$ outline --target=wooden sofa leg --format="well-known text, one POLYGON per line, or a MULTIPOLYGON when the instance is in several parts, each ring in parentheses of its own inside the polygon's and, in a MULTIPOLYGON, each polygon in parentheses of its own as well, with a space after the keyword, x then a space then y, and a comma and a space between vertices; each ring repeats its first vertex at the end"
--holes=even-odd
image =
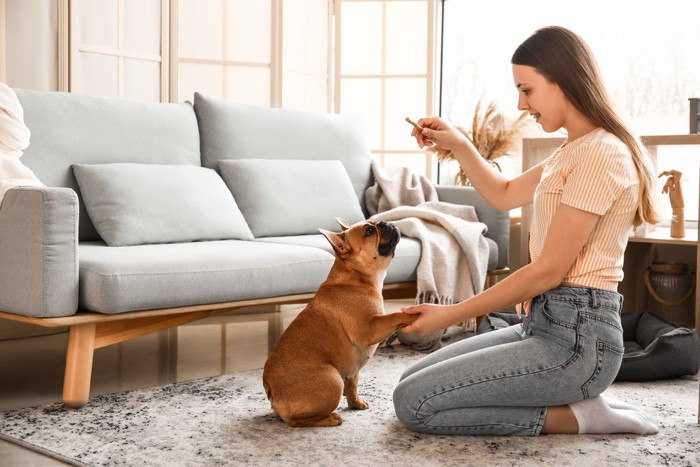
POLYGON ((66 406, 73 408, 79 408, 86 404, 89 398, 94 351, 95 347, 96 323, 69 326, 70 332, 67 353, 63 392, 63 401, 66 406))

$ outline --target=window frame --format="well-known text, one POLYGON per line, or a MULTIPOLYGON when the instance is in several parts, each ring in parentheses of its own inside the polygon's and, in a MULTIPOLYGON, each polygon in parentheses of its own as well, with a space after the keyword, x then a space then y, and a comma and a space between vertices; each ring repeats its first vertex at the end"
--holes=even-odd
MULTIPOLYGON (((419 148, 411 149, 391 148, 386 141, 387 81, 398 79, 425 79, 425 98, 424 115, 412 116, 416 118, 435 114, 436 106, 439 102, 440 90, 436 83, 440 83, 441 53, 441 26, 437 19, 442 17, 441 10, 442 0, 336 0, 334 10, 335 23, 334 46, 334 68, 333 81, 334 85, 333 100, 335 111, 341 113, 345 110, 342 106, 343 85, 345 80, 379 80, 380 86, 379 147, 371 147, 371 155, 383 166, 387 166, 387 159, 394 155, 414 154, 423 156, 425 167, 423 175, 432 180, 436 179, 439 168, 436 163, 437 159, 433 154, 419 148), (418 2, 426 4, 428 14, 426 16, 426 36, 427 48, 425 73, 390 73, 386 72, 387 62, 387 6, 392 3, 407 3, 418 2), (343 31, 342 7, 345 3, 375 3, 381 5, 382 42, 381 47, 381 71, 377 73, 343 73, 341 69, 341 57, 343 53, 343 46, 341 38, 343 31)), ((411 130, 406 125, 406 135, 411 130)), ((416 41, 422 40, 417 37, 416 41)))

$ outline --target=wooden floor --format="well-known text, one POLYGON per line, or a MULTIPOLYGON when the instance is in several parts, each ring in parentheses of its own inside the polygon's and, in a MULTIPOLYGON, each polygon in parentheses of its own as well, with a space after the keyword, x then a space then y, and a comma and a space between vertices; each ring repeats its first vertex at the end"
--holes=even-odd
MULTIPOLYGON (((278 312, 272 309, 253 314, 234 316, 218 316, 96 350, 92 378, 91 396, 200 378, 249 369, 262 368, 269 350, 281 333, 304 305, 283 306, 278 312)), ((66 332, 52 335, 0 341, 0 411, 61 401, 65 353, 68 337, 66 332)), ((0 439, 0 466, 55 466, 64 464, 0 439)), ((387 301, 387 311, 397 311, 406 301, 387 301)))

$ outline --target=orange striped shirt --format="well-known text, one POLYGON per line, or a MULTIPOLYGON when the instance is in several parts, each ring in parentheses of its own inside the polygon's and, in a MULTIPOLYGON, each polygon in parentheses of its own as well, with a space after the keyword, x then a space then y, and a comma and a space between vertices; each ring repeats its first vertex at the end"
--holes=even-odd
POLYGON ((639 180, 630 151, 624 143, 611 133, 600 128, 572 141, 567 141, 545 161, 540 182, 536 189, 533 204, 533 219, 530 231, 529 251, 533 261, 539 257, 551 222, 560 203, 599 215, 599 219, 590 236, 562 281, 569 284, 615 291, 623 276, 622 269, 625 249, 632 230, 639 194, 639 180))

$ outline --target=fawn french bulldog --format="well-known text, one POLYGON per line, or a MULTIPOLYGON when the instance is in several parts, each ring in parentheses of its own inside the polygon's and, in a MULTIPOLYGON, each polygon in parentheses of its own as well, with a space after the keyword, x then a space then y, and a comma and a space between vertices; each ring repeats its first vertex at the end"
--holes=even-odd
POLYGON ((336 426, 342 423, 342 417, 335 411, 344 393, 350 409, 367 409, 369 405, 358 396, 357 385, 359 372, 375 352, 378 344, 400 328, 412 323, 419 316, 400 313, 384 314, 382 291, 383 282, 400 236, 398 228, 387 222, 362 221, 349 227, 344 219, 336 218, 342 229, 340 234, 319 229, 333 247, 336 258, 327 278, 320 287, 312 300, 283 333, 267 360, 263 372, 263 385, 273 410, 290 426, 336 426))

